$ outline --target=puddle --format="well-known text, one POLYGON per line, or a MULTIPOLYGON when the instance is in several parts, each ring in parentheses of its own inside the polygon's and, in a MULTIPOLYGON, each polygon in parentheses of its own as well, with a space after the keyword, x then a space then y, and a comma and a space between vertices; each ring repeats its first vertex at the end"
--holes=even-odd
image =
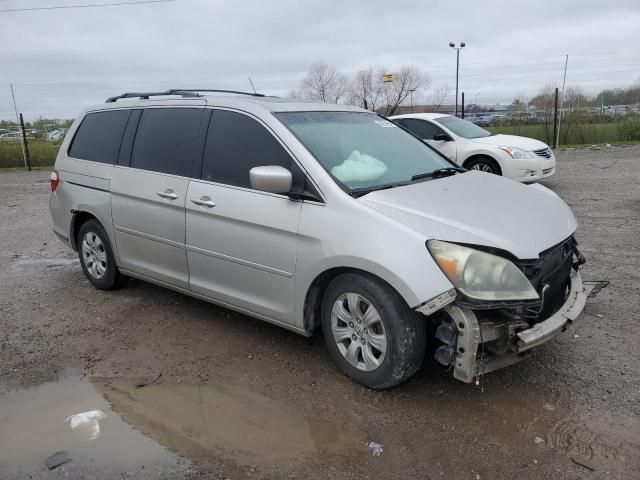
MULTIPOLYGON (((72 379, 68 379, 55 383, 44 384, 36 388, 11 393, 0 398, 0 478, 29 478, 47 471, 43 461, 56 452, 66 450, 73 460, 57 469, 75 473, 71 478, 78 478, 88 472, 107 473, 126 472, 136 474, 145 468, 150 474, 153 469, 174 469, 180 459, 130 426, 113 413, 106 401, 91 384, 72 379), (88 442, 86 435, 73 431, 65 420, 69 415, 99 408, 107 413, 107 417, 100 421, 101 437, 88 442)), ((51 474, 58 473, 55 469, 51 474)))
POLYGON ((173 451, 191 458, 196 458, 213 453, 218 456, 232 458, 235 463, 266 467, 277 465, 298 463, 315 454, 325 456, 342 455, 357 443, 343 429, 324 422, 311 422, 288 406, 242 387, 234 386, 199 385, 172 382, 156 383, 139 389, 127 382, 114 380, 97 386, 123 419, 173 451))
POLYGON ((11 393, 0 398, 0 478, 20 478, 46 471, 43 461, 55 452, 66 450, 73 461, 58 468, 76 475, 89 466, 92 472, 126 472, 138 475, 144 468, 148 475, 154 467, 163 471, 178 465, 180 457, 186 457, 205 467, 212 466, 219 471, 232 472, 247 467, 268 471, 283 465, 299 465, 316 454, 328 461, 347 454, 357 443, 343 426, 334 426, 326 422, 310 421, 290 407, 242 387, 234 386, 199 385, 171 382, 160 382, 138 388, 135 381, 119 379, 83 381, 75 379, 68 379, 60 382, 45 384, 33 389, 11 393), (100 422, 100 437, 90 441, 86 436, 73 431, 65 420, 69 415, 96 409, 104 411, 108 416, 100 422))

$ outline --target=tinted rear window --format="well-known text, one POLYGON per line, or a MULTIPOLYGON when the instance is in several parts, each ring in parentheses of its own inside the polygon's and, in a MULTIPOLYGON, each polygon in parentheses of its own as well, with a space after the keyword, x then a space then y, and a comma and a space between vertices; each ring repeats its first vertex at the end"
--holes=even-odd
POLYGON ((115 164, 118 154, 122 138, 131 110, 116 110, 91 113, 85 116, 73 140, 68 153, 70 157, 109 164, 115 164))
POLYGON ((251 188, 249 170, 255 166, 278 165, 292 170, 292 160, 290 156, 282 146, 268 130, 254 119, 246 115, 224 110, 214 110, 207 136, 202 171, 202 179, 215 182, 242 187, 251 188))
POLYGON ((139 123, 132 152, 131 167, 141 169, 182 176, 190 176, 192 162, 198 150, 202 152, 196 141, 203 109, 185 108, 156 108, 158 109, 144 109, 139 123))
POLYGON ((424 120, 406 118, 402 119, 396 120, 396 122, 406 128, 417 136, 422 139, 433 139, 436 134, 444 133, 444 131, 438 127, 429 122, 424 120))

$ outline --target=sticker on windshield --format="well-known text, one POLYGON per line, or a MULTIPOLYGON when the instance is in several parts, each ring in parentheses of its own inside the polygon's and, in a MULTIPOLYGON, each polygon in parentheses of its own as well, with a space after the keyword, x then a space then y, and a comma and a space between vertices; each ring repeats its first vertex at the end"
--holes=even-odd
POLYGON ((382 119, 380 120, 374 120, 375 123, 383 127, 387 128, 396 126, 395 124, 389 121, 382 119))

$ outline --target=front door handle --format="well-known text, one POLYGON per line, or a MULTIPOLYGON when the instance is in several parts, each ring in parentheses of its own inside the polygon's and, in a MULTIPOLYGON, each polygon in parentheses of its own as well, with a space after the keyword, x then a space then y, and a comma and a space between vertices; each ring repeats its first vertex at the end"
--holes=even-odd
POLYGON ((156 192, 158 196, 159 196, 166 199, 173 200, 177 199, 178 195, 171 189, 167 189, 167 190, 159 192, 156 192))
POLYGON ((216 205, 211 199, 211 198, 207 196, 204 196, 199 199, 191 199, 191 202, 199 206, 203 206, 209 208, 215 207, 216 205))

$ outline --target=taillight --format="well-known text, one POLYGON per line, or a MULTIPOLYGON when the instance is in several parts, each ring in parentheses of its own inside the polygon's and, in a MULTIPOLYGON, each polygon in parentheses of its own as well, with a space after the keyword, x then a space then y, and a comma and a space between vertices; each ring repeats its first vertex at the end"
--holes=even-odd
POLYGON ((55 170, 51 172, 50 177, 50 188, 53 193, 56 189, 58 185, 60 178, 59 173, 55 170))

